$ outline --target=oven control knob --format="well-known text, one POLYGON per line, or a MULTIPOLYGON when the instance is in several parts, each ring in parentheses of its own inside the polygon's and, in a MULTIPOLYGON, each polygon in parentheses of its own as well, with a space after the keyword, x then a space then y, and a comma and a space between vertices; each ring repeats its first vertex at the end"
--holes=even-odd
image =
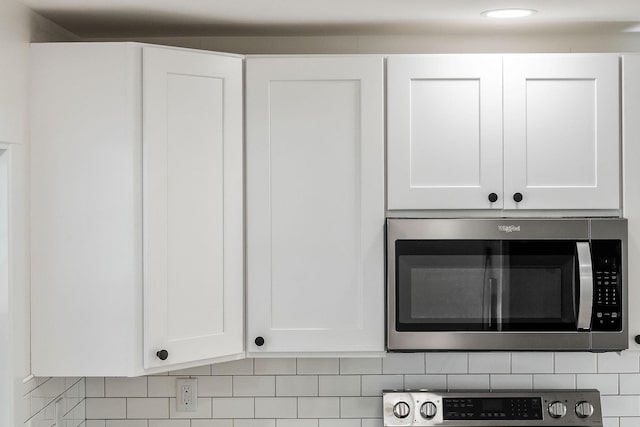
POLYGON ((409 405, 405 402, 400 402, 396 403, 393 408, 393 412, 396 417, 402 419, 406 418, 409 414, 410 413, 410 409, 409 405))
POLYGON ((437 412, 437 408, 435 404, 430 401, 426 401, 428 402, 423 403, 420 409, 420 413, 422 417, 426 419, 430 419, 434 418, 437 412))
POLYGON ((566 405, 562 402, 559 401, 555 401, 548 405, 548 412, 551 417, 556 418, 561 418, 566 415, 566 411, 567 411, 566 405))
POLYGON ((586 418, 590 417, 593 413, 594 409, 593 405, 586 401, 581 401, 576 404, 575 411, 578 417, 582 418, 586 418))

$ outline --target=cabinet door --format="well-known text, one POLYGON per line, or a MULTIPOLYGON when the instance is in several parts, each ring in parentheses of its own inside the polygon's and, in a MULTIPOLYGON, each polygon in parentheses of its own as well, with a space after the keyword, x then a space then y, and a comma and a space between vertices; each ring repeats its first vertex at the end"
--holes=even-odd
POLYGON ((502 85, 501 57, 492 55, 430 55, 426 56, 390 56, 387 62, 388 171, 388 209, 502 209, 502 85))
POLYGON ((346 57, 251 58, 247 59, 247 235, 248 325, 247 350, 257 356, 261 353, 384 351, 384 252, 383 245, 384 221, 383 60, 379 57, 346 57), (265 341, 262 346, 255 344, 259 336, 265 341))
POLYGON ((619 209, 619 107, 618 58, 616 54, 574 55, 507 55, 504 60, 504 81, 505 209, 619 209), (519 204, 513 199, 516 193, 523 195, 519 204))
POLYGON ((243 353, 243 312, 242 105, 242 59, 235 57, 144 47, 143 54, 143 202, 145 368, 149 368, 234 354, 243 353), (163 361, 156 355, 159 350, 166 350, 169 356, 163 361))

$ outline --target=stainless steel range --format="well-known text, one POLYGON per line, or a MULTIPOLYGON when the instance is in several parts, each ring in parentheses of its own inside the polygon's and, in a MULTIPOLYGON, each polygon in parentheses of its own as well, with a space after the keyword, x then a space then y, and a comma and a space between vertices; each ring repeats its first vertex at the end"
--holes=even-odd
POLYGON ((383 396, 384 427, 414 426, 437 426, 460 427, 506 426, 511 427, 521 426, 598 427, 603 426, 599 392, 595 390, 561 390, 529 391, 486 391, 454 392, 418 390, 401 391, 397 390, 385 390, 383 396))

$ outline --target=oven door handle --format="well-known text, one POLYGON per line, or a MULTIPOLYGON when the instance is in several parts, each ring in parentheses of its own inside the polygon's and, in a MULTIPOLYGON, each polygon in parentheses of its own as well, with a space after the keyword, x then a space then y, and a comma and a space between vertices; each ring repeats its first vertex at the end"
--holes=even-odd
POLYGON ((593 294, 594 290, 593 277, 593 268, 591 258, 590 242, 576 242, 579 271, 579 287, 580 291, 579 300, 577 326, 578 330, 589 330, 591 325, 592 312, 593 308, 593 294))

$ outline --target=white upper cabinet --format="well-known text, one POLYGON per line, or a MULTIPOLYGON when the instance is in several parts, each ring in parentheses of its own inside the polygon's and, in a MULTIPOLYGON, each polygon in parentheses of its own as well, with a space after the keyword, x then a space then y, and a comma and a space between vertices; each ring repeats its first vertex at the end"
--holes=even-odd
POLYGON ((618 56, 613 54, 571 55, 564 54, 534 55, 453 55, 391 56, 388 61, 388 209, 497 209, 546 210, 614 210, 620 208, 619 163, 619 107, 618 56))
POLYGON ((550 54, 546 55, 508 55, 504 57, 504 124, 505 158, 504 177, 505 209, 618 209, 620 205, 620 167, 619 59, 617 54, 571 55, 550 54), (516 193, 523 194, 520 203, 513 200, 516 193))
POLYGON ((131 376, 244 357, 243 322, 242 59, 238 57, 128 43, 76 43, 33 45, 32 138, 32 372, 38 376, 131 376))
POLYGON ((143 48, 143 208, 145 368, 212 358, 243 352, 243 282, 242 127, 242 61, 236 58, 166 49, 143 48), (170 356, 164 361, 157 357, 157 351, 166 350, 170 356))
POLYGON ((388 209, 461 209, 470 208, 483 209, 502 208, 502 57, 494 55, 420 55, 414 56, 390 56, 387 61, 388 173, 388 209), (492 192, 496 196, 493 203, 489 197, 492 192))
POLYGON ((380 352, 384 350, 384 149, 383 58, 370 56, 342 56, 338 57, 252 57, 247 59, 246 87, 247 103, 247 318, 248 324, 247 351, 254 356, 294 353, 317 353, 380 352))

